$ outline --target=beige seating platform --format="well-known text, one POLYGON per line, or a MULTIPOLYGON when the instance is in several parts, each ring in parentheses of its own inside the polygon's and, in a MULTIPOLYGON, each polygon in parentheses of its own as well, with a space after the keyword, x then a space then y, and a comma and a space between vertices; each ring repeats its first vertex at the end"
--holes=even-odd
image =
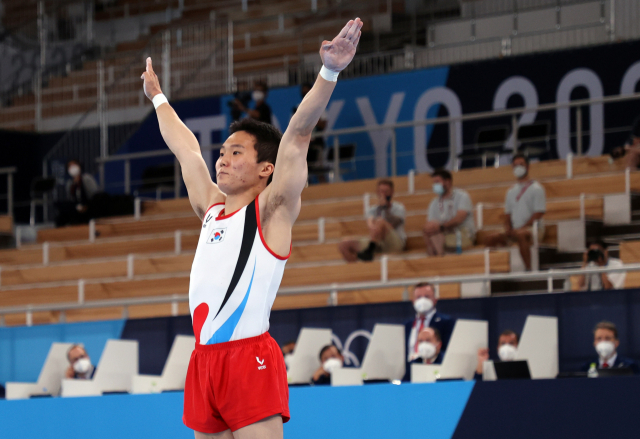
MULTIPOLYGON (((0 251, 0 303, 4 306, 14 306, 77 302, 80 278, 84 280, 84 301, 186 294, 188 290, 188 276, 200 229, 200 222, 192 212, 188 199, 180 199, 146 203, 142 217, 138 222, 131 217, 97 221, 95 242, 90 242, 88 225, 42 231, 39 240, 48 244, 27 245, 20 249, 0 251), (176 230, 180 230, 180 245, 176 254, 176 230), (129 255, 134 256, 130 267, 129 255)), ((282 283, 282 288, 364 281, 380 281, 382 273, 381 258, 369 263, 345 264, 337 249, 337 243, 344 237, 361 235, 365 228, 362 195, 375 187, 375 180, 309 187, 303 194, 304 204, 300 219, 294 227, 292 253, 282 283), (318 243, 318 220, 325 216, 325 242, 318 243), (325 198, 318 196, 323 189, 325 198)), ((389 279, 484 273, 484 253, 481 246, 487 235, 501 229, 503 218, 502 202, 506 190, 513 180, 510 167, 459 171, 453 176, 456 184, 469 190, 474 201, 485 203, 482 212, 484 228, 478 231, 478 247, 461 255, 448 255, 442 258, 425 258, 421 230, 425 220, 426 205, 431 199, 429 175, 415 176, 416 194, 406 194, 407 177, 396 177, 398 198, 408 206, 406 228, 409 237, 406 251, 399 255, 388 255, 386 262, 389 279)), ((548 194, 546 221, 547 230, 543 244, 555 246, 557 231, 554 221, 580 218, 580 193, 601 194, 625 192, 625 176, 617 164, 611 165, 604 159, 580 159, 574 161, 575 179, 564 179, 565 161, 544 162, 546 166, 532 163, 532 174, 537 173, 548 194)), ((405 294, 403 287, 338 293, 338 303, 342 304, 400 300, 405 294)), ((279 295, 274 305, 276 309, 326 305, 330 292, 309 294, 279 295)), ((147 317, 189 312, 187 303, 179 303, 177 309, 169 304, 128 306, 126 310, 128 317, 147 317)), ((64 321, 121 317, 125 311, 123 307, 112 307, 64 312, 64 321)), ((492 272, 509 272, 509 251, 491 251, 490 267, 492 272)), ((587 198, 585 204, 586 217, 603 218, 602 198, 587 198)), ((58 322, 61 313, 38 313, 32 315, 33 323, 58 322)), ((441 297, 460 297, 460 285, 441 285, 441 297)), ((24 315, 6 315, 6 324, 24 324, 24 315)), ((640 190, 640 173, 631 173, 631 189, 640 190)))

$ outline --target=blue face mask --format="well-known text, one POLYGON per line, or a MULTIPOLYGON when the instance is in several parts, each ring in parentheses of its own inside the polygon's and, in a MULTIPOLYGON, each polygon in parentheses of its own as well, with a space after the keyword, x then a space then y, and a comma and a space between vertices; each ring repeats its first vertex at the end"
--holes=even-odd
POLYGON ((444 194, 444 188, 442 183, 434 183, 432 186, 433 192, 438 195, 440 195, 444 194))

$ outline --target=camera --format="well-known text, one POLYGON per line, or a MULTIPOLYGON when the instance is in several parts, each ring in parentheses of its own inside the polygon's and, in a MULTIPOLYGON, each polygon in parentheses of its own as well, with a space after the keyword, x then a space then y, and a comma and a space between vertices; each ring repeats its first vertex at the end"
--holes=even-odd
POLYGON ((587 257, 587 261, 590 262, 597 262, 601 259, 604 260, 604 254, 601 250, 595 249, 590 249, 588 252, 587 257))

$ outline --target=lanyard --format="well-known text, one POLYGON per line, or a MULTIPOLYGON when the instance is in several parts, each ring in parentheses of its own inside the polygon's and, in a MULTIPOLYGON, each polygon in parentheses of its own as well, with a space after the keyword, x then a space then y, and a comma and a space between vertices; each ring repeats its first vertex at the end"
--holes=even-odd
POLYGON ((516 197, 516 202, 520 202, 519 201, 522 196, 527 190, 534 182, 533 180, 530 180, 521 190, 519 194, 516 197))
MULTIPOLYGON (((448 206, 448 210, 451 217, 453 217, 454 201, 454 195, 452 191, 450 199, 450 202, 448 206)), ((445 201, 444 197, 439 197, 438 204, 439 210, 441 214, 441 216, 444 212, 444 205, 445 201)), ((443 218, 440 219, 443 220, 443 218)))

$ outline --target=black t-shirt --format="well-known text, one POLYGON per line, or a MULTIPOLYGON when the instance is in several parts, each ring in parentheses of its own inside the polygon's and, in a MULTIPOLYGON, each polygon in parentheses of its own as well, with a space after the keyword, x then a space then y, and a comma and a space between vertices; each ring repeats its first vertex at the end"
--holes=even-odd
POLYGON ((271 114, 272 114, 271 110, 269 106, 266 102, 263 101, 255 107, 255 110, 259 112, 259 114, 258 121, 270 124, 272 123, 271 118, 271 114))

